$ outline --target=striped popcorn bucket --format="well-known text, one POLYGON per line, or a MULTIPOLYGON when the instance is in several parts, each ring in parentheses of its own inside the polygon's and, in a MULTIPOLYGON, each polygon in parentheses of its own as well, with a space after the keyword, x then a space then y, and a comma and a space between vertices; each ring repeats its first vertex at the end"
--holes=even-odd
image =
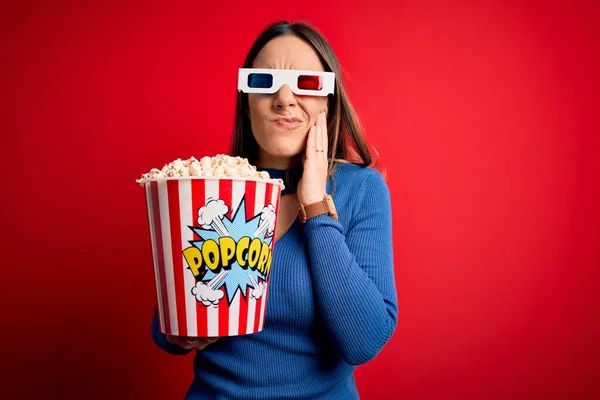
POLYGON ((158 304, 160 330, 169 335, 199 337, 233 336, 261 332, 264 324, 273 251, 276 220, 278 215, 280 196, 283 185, 273 180, 243 178, 203 177, 154 178, 144 184, 145 189, 158 304))

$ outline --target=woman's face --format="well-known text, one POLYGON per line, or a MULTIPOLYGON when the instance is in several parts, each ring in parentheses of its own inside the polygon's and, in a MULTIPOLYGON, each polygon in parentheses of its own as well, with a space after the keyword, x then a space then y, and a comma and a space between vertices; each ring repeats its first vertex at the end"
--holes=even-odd
MULTIPOLYGON (((278 92, 271 94, 248 94, 249 108, 252 131, 259 146, 258 162, 260 166, 283 169, 287 167, 291 157, 298 154, 305 148, 308 131, 315 123, 317 117, 320 112, 327 109, 327 97, 321 96, 307 96, 295 95, 287 85, 283 85, 278 92)), ((267 43, 258 54, 253 64, 254 68, 308 70, 325 71, 317 54, 309 44, 294 36, 289 35, 276 38, 267 43)))

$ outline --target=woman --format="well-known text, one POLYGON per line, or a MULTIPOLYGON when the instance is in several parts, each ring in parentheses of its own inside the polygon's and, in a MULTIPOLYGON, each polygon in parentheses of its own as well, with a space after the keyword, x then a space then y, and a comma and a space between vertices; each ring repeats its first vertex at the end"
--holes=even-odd
POLYGON ((185 399, 358 399, 353 374, 355 367, 374 358, 392 335, 396 326, 397 304, 393 270, 391 208, 388 189, 380 173, 370 167, 371 155, 361 136, 356 116, 343 87, 339 64, 330 46, 320 34, 306 24, 279 22, 268 27, 253 44, 241 70, 233 141, 230 155, 245 157, 254 165, 285 181, 277 224, 265 329, 256 334, 233 337, 194 339, 164 335, 159 331, 156 315, 153 322, 153 339, 163 349, 174 354, 186 354, 197 349, 194 362, 195 378, 185 399))

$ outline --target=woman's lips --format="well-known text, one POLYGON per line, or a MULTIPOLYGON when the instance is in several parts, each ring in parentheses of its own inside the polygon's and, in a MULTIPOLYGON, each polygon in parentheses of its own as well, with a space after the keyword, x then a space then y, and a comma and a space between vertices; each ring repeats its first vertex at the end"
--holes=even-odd
POLYGON ((299 120, 293 119, 278 119, 273 121, 273 123, 279 127, 286 129, 295 129, 301 126, 302 124, 303 123, 299 120))

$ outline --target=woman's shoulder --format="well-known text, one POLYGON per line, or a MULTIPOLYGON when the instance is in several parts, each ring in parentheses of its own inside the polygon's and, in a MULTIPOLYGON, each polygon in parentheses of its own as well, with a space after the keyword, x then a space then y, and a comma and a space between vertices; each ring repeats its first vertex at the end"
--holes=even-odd
POLYGON ((346 163, 337 163, 333 175, 336 187, 336 191, 339 190, 352 196, 360 195, 364 191, 375 191, 380 193, 388 191, 387 184, 383 175, 380 171, 372 167, 363 166, 358 164, 346 163))
POLYGON ((334 180, 350 184, 353 186, 362 186, 366 183, 381 183, 385 185, 385 179, 382 173, 378 170, 372 167, 363 166, 358 164, 346 163, 337 163, 334 172, 334 180))
MULTIPOLYGON (((334 171, 333 178, 335 187, 332 193, 336 207, 340 215, 344 215, 348 218, 343 225, 348 229, 351 220, 357 215, 365 210, 371 210, 375 209, 386 210, 389 208, 390 200, 390 193, 383 174, 377 169, 356 164, 342 163, 338 163, 334 171)), ((331 188, 328 181, 328 189, 331 188)))

